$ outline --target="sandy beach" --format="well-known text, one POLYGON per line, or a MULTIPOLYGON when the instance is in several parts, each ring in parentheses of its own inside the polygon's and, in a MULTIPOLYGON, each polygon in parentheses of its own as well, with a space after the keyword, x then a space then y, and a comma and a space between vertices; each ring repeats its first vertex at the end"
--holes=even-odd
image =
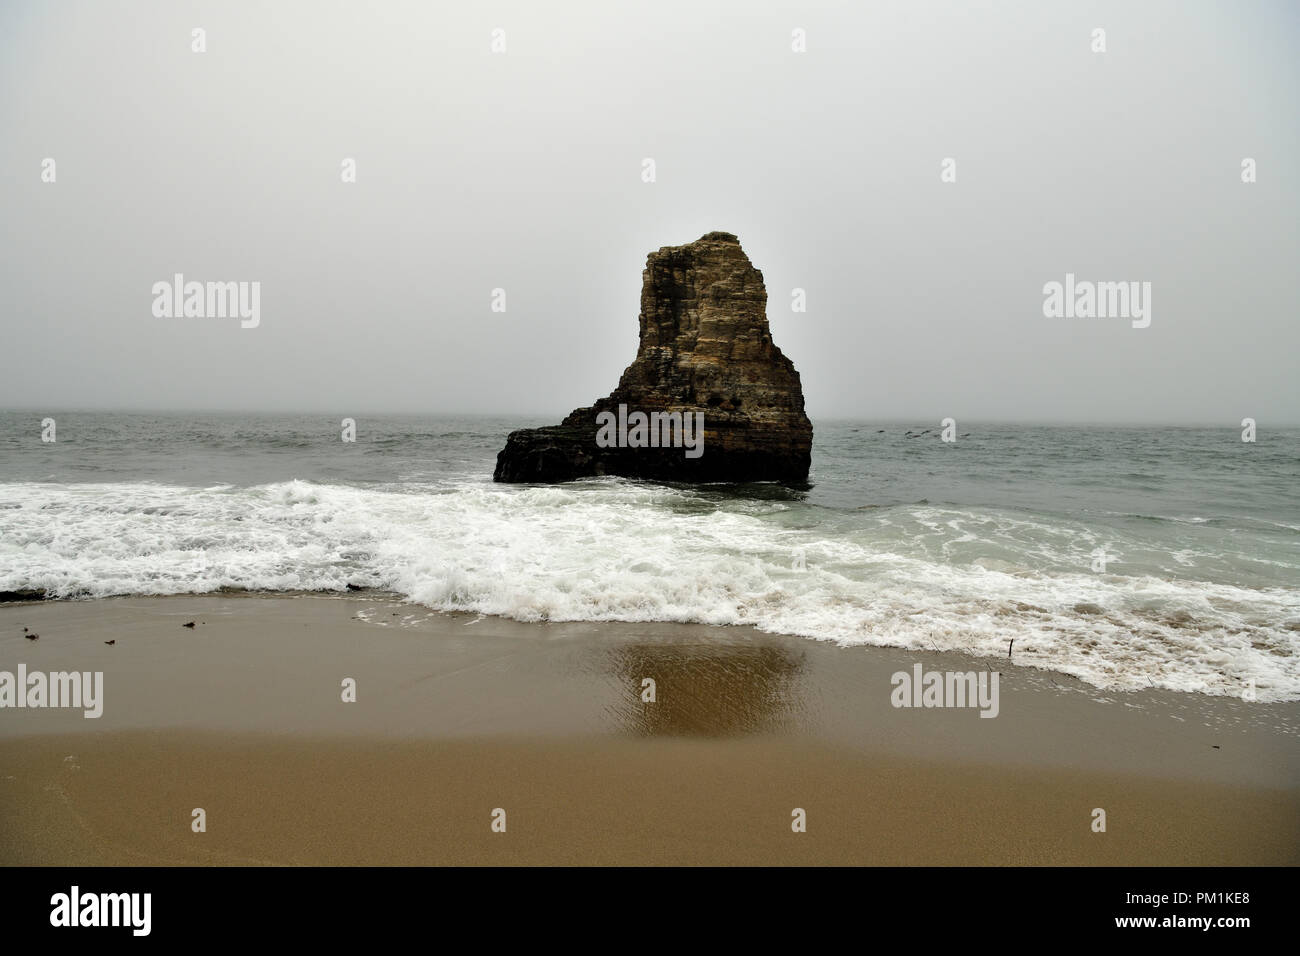
POLYGON ((1002 661, 823 643, 735 628, 661 624, 536 624, 428 611, 379 593, 343 595, 231 595, 13 604, 0 607, 0 669, 103 671, 103 716, 93 720, 72 709, 0 709, 0 864, 916 864, 1251 865, 1300 863, 1300 704, 1262 704, 1173 692, 1105 693, 1067 677, 1002 661), (930 670, 997 670, 1002 698, 995 720, 969 708, 894 708, 890 675, 918 664, 930 670), (1093 832, 1094 808, 1106 810, 1106 832, 1093 832), (206 832, 190 828, 195 807, 206 813, 206 832), (806 833, 791 830, 794 809, 805 811, 806 833), (642 701, 644 678, 654 680, 655 701, 642 701), (348 678, 356 681, 355 703, 342 700, 348 678), (505 833, 492 829, 496 809, 505 810, 505 833))

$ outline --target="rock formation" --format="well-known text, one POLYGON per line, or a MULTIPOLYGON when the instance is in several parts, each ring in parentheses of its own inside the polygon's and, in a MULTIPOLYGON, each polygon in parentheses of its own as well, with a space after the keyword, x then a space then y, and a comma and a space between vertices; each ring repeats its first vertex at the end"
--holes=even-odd
POLYGON ((690 482, 807 481, 813 428, 806 415, 799 374, 772 340, 765 312, 766 293, 761 272, 753 267, 734 234, 712 231, 695 242, 650 253, 643 276, 639 349, 612 394, 589 407, 576 409, 558 425, 512 432, 498 458, 494 480, 508 482, 554 482, 601 475, 690 482), (702 422, 702 445, 690 427, 702 422))

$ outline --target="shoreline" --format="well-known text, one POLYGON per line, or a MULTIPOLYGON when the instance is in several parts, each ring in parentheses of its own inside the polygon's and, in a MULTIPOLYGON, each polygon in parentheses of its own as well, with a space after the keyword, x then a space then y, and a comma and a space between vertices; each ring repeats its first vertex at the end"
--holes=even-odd
MULTIPOLYGON (((81 595, 50 598, 42 588, 0 592, 0 623, 6 610, 57 605, 101 604, 114 602, 243 599, 272 600, 290 598, 349 599, 386 602, 403 610, 402 618, 440 616, 450 620, 488 620, 522 628, 702 629, 715 637, 729 632, 803 644, 828 644, 842 649, 897 652, 919 659, 952 660, 977 670, 996 670, 1002 666, 1020 672, 1037 672, 1059 687, 1080 690, 1101 698, 1141 701, 1149 694, 1168 702, 1185 699, 1238 700, 1238 695, 1213 694, 1151 685, 1147 688, 1103 687, 1040 660, 1035 665, 1002 653, 981 655, 964 646, 928 649, 890 644, 841 644, 836 638, 781 631, 769 631, 756 624, 706 624, 701 622, 596 620, 523 621, 491 612, 437 609, 416 602, 401 592, 350 585, 344 590, 322 589, 293 589, 273 590, 227 587, 200 593, 163 594, 81 595)), ((1269 700, 1265 706, 1294 707, 1294 732, 1300 736, 1300 697, 1293 700, 1269 700)), ((721 643, 731 643, 724 636, 721 643)))
POLYGON ((731 626, 584 623, 540 624, 432 611, 374 591, 343 594, 238 594, 26 603, 0 606, 0 669, 103 671, 103 717, 88 720, 73 710, 0 710, 0 864, 260 863, 1022 863, 1094 865, 1294 864, 1300 861, 1300 703, 1258 703, 1165 691, 1112 693, 1051 672, 953 653, 832 644, 731 626), (1001 700, 994 720, 971 708, 895 708, 890 677, 919 665, 928 670, 998 670, 1001 700), (197 806, 209 813, 208 833, 191 834, 188 815, 197 806), (508 812, 508 834, 492 834, 488 814, 499 806, 508 812), (806 809, 808 832, 791 832, 791 811, 806 809), (1092 810, 1106 809, 1108 832, 1092 833, 1092 810), (356 702, 340 699, 345 677, 356 681, 356 702), (640 699, 645 677, 655 680, 656 701, 640 699), (33 643, 22 638, 23 625, 42 635, 33 643))

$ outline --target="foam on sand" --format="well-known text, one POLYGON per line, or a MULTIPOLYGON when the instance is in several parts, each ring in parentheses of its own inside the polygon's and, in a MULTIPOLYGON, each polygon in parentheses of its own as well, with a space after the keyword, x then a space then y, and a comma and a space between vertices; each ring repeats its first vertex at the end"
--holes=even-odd
POLYGON ((813 527, 782 501, 715 499, 699 492, 610 480, 563 486, 498 487, 483 481, 362 487, 291 481, 253 487, 194 488, 151 484, 6 484, 0 494, 0 591, 39 587, 53 597, 201 593, 223 589, 339 591, 350 586, 389 589, 428 607, 499 615, 523 621, 652 621, 750 625, 768 631, 848 644, 872 644, 1005 657, 1012 639, 1014 662, 1072 674, 1099 687, 1120 690, 1153 687, 1239 697, 1252 685, 1260 701, 1300 699, 1300 598, 1293 587, 1243 585, 1223 553, 1192 540, 1163 553, 1146 541, 1099 535, 1066 519, 985 509, 949 509, 923 504, 845 513, 830 511, 813 527), (1091 572, 1089 554, 1099 546, 1124 558, 1104 573, 1091 572))

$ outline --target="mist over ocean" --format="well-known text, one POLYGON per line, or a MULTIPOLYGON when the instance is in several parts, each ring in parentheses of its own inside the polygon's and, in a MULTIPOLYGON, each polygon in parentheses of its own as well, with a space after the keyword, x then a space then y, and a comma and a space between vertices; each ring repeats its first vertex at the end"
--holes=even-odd
POLYGON ((57 415, 57 442, 42 444, 36 412, 0 412, 0 592, 39 588, 56 598, 209 593, 231 588, 270 591, 384 589, 429 608, 506 616, 525 621, 672 621, 735 625, 835 642, 963 651, 1004 658, 1013 639, 1015 662, 1070 674, 1106 690, 1157 688, 1239 697, 1253 680, 1259 700, 1300 700, 1300 429, 1260 428, 1256 443, 1243 442, 1238 428, 1034 426, 958 422, 959 440, 941 443, 938 423, 817 421, 810 489, 766 485, 681 487, 610 478, 544 486, 493 484, 492 469, 507 432, 547 418, 360 416, 355 443, 342 442, 337 416, 64 412, 57 415))

